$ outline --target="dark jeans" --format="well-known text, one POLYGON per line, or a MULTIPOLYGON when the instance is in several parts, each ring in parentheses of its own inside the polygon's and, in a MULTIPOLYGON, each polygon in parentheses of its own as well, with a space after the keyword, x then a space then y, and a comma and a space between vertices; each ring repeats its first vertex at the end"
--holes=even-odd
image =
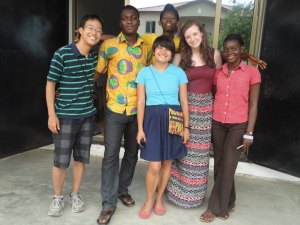
POLYGON ((225 124, 212 120, 212 139, 214 155, 214 175, 215 183, 212 190, 208 204, 208 208, 217 216, 225 216, 229 209, 235 206, 236 195, 235 188, 234 176, 240 156, 241 150, 237 150, 237 147, 242 144, 243 140, 243 135, 246 131, 247 127, 247 123, 233 124, 225 124))
POLYGON ((118 200, 118 195, 124 194, 128 194, 128 188, 132 181, 138 157, 138 147, 136 139, 137 133, 137 120, 136 115, 129 116, 122 114, 115 113, 107 109, 105 113, 104 138, 105 151, 102 163, 102 171, 101 188, 102 204, 103 208, 115 208, 118 200), (124 136, 124 144, 125 152, 121 164, 121 169, 119 169, 119 155, 123 134, 124 136))

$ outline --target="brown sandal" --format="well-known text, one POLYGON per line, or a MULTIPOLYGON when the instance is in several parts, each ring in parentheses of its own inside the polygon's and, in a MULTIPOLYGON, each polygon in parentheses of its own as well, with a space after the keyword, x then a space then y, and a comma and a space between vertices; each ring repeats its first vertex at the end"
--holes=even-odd
POLYGON ((109 208, 111 209, 102 209, 101 213, 100 211, 100 216, 98 217, 97 222, 99 224, 108 224, 110 221, 115 211, 115 209, 113 208, 109 208))
POLYGON ((132 199, 131 195, 127 194, 121 194, 123 195, 119 195, 118 197, 124 205, 128 207, 132 207, 135 203, 136 202, 132 199))
POLYGON ((235 212, 235 207, 231 207, 233 208, 229 208, 228 213, 229 215, 234 212, 235 212))
POLYGON ((218 216, 216 217, 223 220, 227 220, 229 217, 229 213, 227 213, 223 216, 218 216))
POLYGON ((202 214, 199 219, 200 219, 201 222, 209 223, 213 222, 216 217, 212 212, 207 210, 207 211, 202 214))

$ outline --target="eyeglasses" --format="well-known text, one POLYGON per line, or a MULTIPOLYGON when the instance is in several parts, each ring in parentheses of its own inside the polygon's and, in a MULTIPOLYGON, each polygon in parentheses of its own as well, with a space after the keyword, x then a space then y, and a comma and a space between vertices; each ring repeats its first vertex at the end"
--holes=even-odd
POLYGON ((85 28, 89 29, 87 30, 91 32, 95 32, 95 31, 99 34, 101 34, 99 35, 103 34, 103 31, 102 30, 91 25, 86 25, 85 28))

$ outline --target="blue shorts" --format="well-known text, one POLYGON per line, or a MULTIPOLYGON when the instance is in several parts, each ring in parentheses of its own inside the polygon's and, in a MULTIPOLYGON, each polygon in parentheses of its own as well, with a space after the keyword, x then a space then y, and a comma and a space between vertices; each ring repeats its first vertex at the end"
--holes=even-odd
POLYGON ((93 117, 89 117, 87 118, 79 119, 75 119, 59 118, 60 124, 60 129, 58 134, 53 134, 54 146, 55 146, 54 153, 54 166, 60 168, 67 168, 69 167, 71 155, 73 149, 73 155, 74 161, 81 162, 85 164, 89 163, 90 155, 90 148, 92 143, 93 129, 93 117))

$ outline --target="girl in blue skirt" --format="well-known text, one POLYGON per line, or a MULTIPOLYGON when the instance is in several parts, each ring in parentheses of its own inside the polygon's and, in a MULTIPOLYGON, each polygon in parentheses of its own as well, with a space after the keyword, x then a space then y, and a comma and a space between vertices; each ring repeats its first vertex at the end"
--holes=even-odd
POLYGON ((141 158, 150 161, 146 176, 146 187, 147 197, 143 206, 139 212, 139 216, 144 219, 149 218, 153 208, 155 214, 162 215, 166 213, 162 200, 162 197, 170 176, 171 166, 172 160, 186 156, 186 149, 185 145, 189 136, 189 116, 188 109, 187 86, 188 81, 185 73, 181 68, 169 63, 175 51, 175 46, 172 40, 165 36, 159 36, 154 42, 152 47, 153 55, 153 64, 142 69, 139 73, 136 80, 138 96, 137 109, 138 129, 137 140, 141 147, 141 158), (184 128, 183 137, 176 135, 169 134, 168 131, 169 122, 168 117, 169 107, 177 111, 182 111, 184 116, 184 128), (157 188, 156 197, 154 195, 157 188))

